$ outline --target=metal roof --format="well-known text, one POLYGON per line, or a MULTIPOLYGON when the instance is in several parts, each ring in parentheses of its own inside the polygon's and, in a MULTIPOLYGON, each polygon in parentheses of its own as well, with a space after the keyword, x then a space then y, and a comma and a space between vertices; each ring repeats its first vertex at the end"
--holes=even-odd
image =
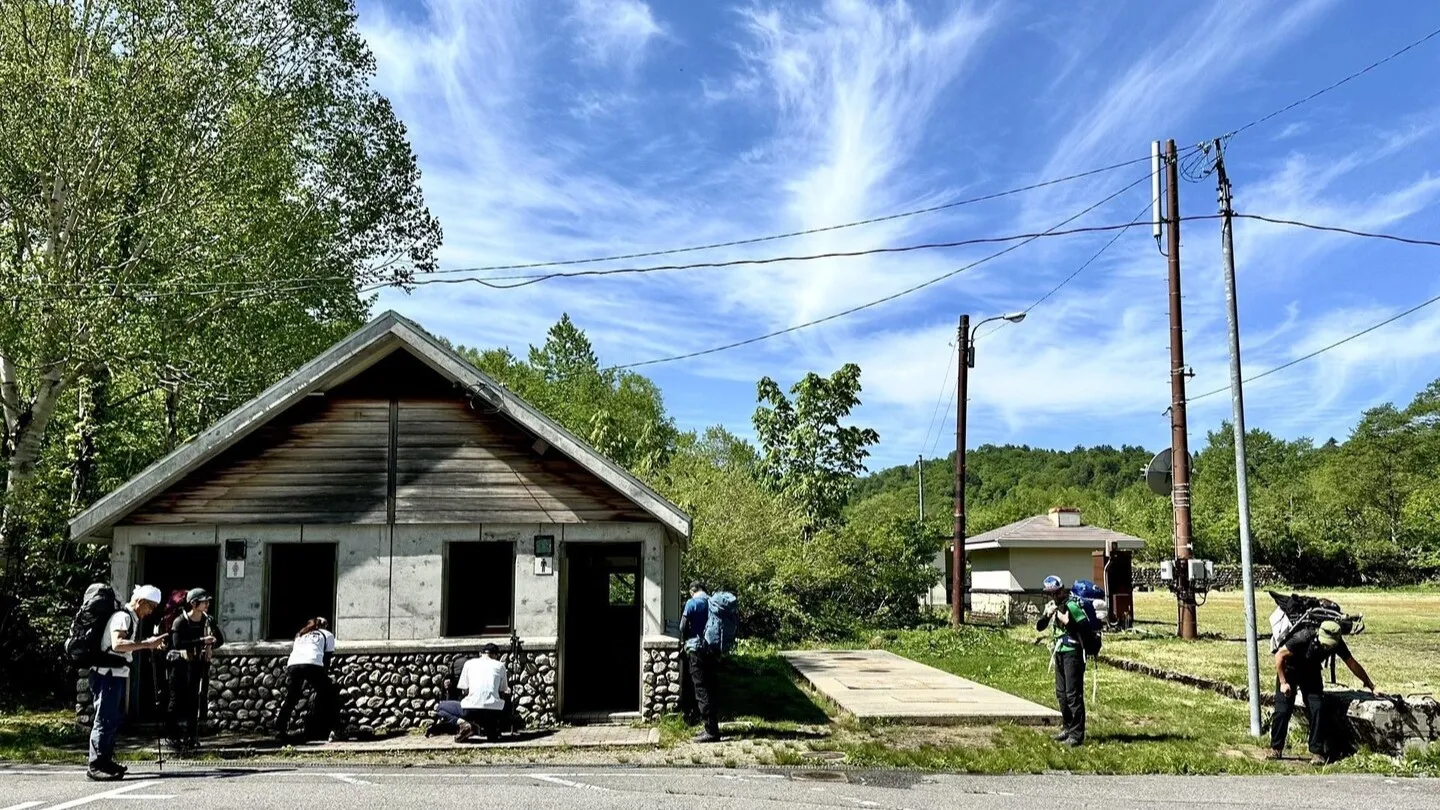
POLYGON ((1119 549, 1137 550, 1147 545, 1143 539, 1098 527, 1085 525, 1058 527, 1053 524, 1048 515, 1040 515, 1006 525, 966 540, 966 552, 1018 548, 1051 549, 1103 549, 1108 541, 1114 541, 1119 549))

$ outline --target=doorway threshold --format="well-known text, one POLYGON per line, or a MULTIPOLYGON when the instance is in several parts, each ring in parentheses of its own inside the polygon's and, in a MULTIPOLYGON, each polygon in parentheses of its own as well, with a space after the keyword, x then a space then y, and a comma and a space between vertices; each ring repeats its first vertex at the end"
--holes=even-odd
POLYGON ((570 725, 580 726, 601 725, 629 725, 643 719, 641 712, 634 711, 609 712, 605 711, 593 711, 567 714, 563 717, 564 722, 570 725))

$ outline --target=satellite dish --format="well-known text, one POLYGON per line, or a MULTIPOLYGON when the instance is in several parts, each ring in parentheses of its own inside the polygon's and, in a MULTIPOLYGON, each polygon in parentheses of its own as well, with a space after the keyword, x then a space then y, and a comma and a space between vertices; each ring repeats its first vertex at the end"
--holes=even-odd
POLYGON ((1167 448, 1155 455, 1144 471, 1144 477, 1147 487, 1155 494, 1165 496, 1171 495, 1172 487, 1172 449, 1167 448))

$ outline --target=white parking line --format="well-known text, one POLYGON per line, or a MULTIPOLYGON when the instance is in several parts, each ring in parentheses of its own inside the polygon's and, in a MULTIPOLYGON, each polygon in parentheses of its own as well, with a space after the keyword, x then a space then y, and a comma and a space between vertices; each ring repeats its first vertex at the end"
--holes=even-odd
POLYGON ((46 810, 65 810, 98 801, 114 798, 120 798, 131 792, 156 785, 158 782, 152 780, 136 782, 107 791, 51 806, 46 810))
POLYGON ((5 808, 0 808, 0 810, 26 810, 26 808, 31 808, 45 803, 42 801, 28 801, 5 808))
POLYGON ((529 774, 531 778, 553 784, 580 789, 585 789, 603 792, 612 792, 611 789, 589 784, 571 781, 553 775, 537 774, 529 774))
POLYGON ((374 785, 375 783, 358 778, 353 775, 348 774, 330 773, 332 774, 324 774, 329 777, 348 784, 364 786, 374 785))

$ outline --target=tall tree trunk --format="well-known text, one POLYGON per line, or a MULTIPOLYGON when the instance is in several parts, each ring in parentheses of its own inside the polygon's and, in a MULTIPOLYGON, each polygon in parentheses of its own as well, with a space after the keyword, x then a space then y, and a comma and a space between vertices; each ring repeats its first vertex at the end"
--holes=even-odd
POLYGON ((172 451, 178 444, 178 415, 179 401, 178 384, 166 387, 164 399, 166 434, 166 452, 172 451))
POLYGON ((33 400, 28 403, 28 407, 16 407, 17 417, 10 430, 11 452, 6 460, 4 498, 0 511, 0 582, 9 586, 14 575, 20 551, 17 534, 17 516, 26 486, 34 477, 40 458, 44 433, 63 393, 74 381, 76 374, 62 374, 58 368, 53 368, 39 378, 33 400))
POLYGON ((98 466, 98 455, 96 449, 96 436, 107 419, 107 415, 110 374, 108 368, 103 368, 77 386, 78 405, 77 410, 76 442, 72 464, 72 482, 70 502, 70 512, 75 515, 94 501, 97 495, 95 491, 98 466))

